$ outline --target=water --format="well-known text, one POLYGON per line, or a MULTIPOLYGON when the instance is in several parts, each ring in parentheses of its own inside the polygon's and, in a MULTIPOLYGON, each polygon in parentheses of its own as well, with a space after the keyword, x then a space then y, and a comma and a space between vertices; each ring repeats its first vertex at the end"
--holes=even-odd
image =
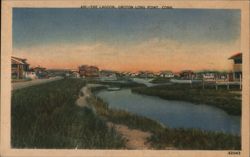
POLYGON ((157 121, 169 127, 174 128, 197 128, 205 130, 214 131, 220 131, 233 134, 240 135, 240 117, 228 115, 227 113, 220 109, 206 105, 196 105, 188 102, 178 101, 170 101, 159 98, 158 97, 142 95, 134 93, 132 93, 130 89, 125 89, 118 91, 110 91, 102 90, 96 94, 105 101, 108 102, 110 107, 118 109, 121 109, 147 117, 157 121))

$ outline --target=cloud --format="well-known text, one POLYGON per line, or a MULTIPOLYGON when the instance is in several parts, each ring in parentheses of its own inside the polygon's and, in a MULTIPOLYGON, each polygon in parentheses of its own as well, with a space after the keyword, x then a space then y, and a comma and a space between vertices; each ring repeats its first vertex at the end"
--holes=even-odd
POLYGON ((236 41, 229 43, 198 43, 194 44, 187 43, 183 43, 173 40, 164 40, 157 38, 153 38, 144 41, 138 44, 122 45, 114 45, 98 42, 90 44, 85 43, 71 44, 58 44, 42 46, 37 46, 25 48, 19 48, 13 49, 13 55, 21 57, 27 58, 29 63, 33 66, 40 65, 49 68, 77 68, 79 65, 84 64, 96 65, 103 69, 126 70, 130 70, 134 71, 141 70, 150 70, 154 71, 163 70, 172 70, 176 71, 186 69, 198 70, 201 69, 210 69, 227 70, 231 68, 231 63, 227 58, 240 50, 240 42, 236 41))

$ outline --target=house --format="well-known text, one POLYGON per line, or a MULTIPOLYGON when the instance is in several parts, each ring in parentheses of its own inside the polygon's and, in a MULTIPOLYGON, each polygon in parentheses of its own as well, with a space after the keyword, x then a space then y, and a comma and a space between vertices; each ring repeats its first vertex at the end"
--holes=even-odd
POLYGON ((48 78, 49 76, 47 70, 46 72, 46 68, 38 66, 38 67, 31 68, 30 71, 36 72, 35 73, 38 79, 39 78, 48 78))
POLYGON ((189 80, 194 78, 195 77, 195 73, 193 71, 189 70, 184 70, 180 72, 179 75, 181 79, 185 79, 189 80))
POLYGON ((148 71, 140 71, 137 76, 140 78, 154 78, 155 76, 156 75, 152 72, 148 71))
POLYGON ((103 81, 114 81, 118 79, 119 73, 114 71, 108 70, 101 70, 100 73, 100 79, 103 81))
POLYGON ((79 73, 74 71, 75 72, 71 72, 73 73, 71 74, 73 78, 80 78, 80 74, 79 73))
POLYGON ((130 77, 136 77, 137 75, 137 73, 130 73, 130 77))
POLYGON ((83 65, 79 67, 79 73, 81 77, 99 77, 99 68, 95 66, 94 66, 83 65))
POLYGON ((239 81, 242 76, 242 53, 238 53, 236 54, 235 54, 229 58, 227 59, 232 60, 233 60, 233 66, 232 70, 233 78, 234 81, 239 81))
POLYGON ((160 77, 165 78, 173 78, 174 76, 173 72, 169 71, 161 71, 159 74, 160 77))
POLYGON ((75 69, 71 69, 70 72, 69 72, 71 77, 76 78, 80 78, 80 76, 79 71, 75 69))
POLYGON ((218 72, 206 70, 202 71, 196 72, 196 76, 195 79, 199 79, 210 80, 214 80, 218 74, 218 72))
POLYGON ((26 73, 25 77, 31 79, 37 79, 38 78, 35 72, 30 70, 26 73))
POLYGON ((129 72, 122 72, 118 73, 117 71, 117 73, 119 76, 127 78, 130 77, 131 73, 129 72))
POLYGON ((28 60, 22 58, 14 57, 12 55, 11 60, 11 78, 14 79, 25 79, 26 77, 26 73, 27 73, 29 69, 29 65, 26 61, 28 60))

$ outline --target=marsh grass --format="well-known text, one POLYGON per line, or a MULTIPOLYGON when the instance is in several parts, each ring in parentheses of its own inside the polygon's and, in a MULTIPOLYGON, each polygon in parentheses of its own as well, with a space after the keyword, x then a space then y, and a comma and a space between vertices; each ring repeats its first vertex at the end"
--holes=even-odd
POLYGON ((188 150, 192 149, 199 150, 240 150, 241 148, 241 141, 239 136, 236 136, 219 132, 204 131, 197 129, 185 129, 181 128, 171 129, 166 128, 165 130, 160 132, 156 132, 148 139, 151 143, 152 146, 156 149, 163 149, 167 147, 173 147, 184 150, 188 150))
POLYGON ((209 87, 202 89, 202 87, 198 85, 193 85, 192 87, 189 85, 182 85, 172 84, 174 85, 169 85, 153 87, 143 87, 133 88, 132 91, 141 94, 149 95, 153 96, 157 96, 164 99, 171 100, 186 101, 191 102, 197 104, 204 104, 214 106, 219 108, 223 110, 232 115, 241 115, 241 99, 237 99, 234 97, 239 97, 241 96, 231 92, 236 90, 237 91, 236 87, 231 87, 234 89, 232 90, 227 90, 226 87, 221 87, 217 90, 213 89, 215 88, 209 87))
POLYGON ((125 144, 124 140, 113 128, 109 128, 104 120, 102 119, 91 110, 87 108, 81 108, 74 104, 78 97, 80 89, 85 85, 85 81, 78 79, 65 79, 56 81, 45 84, 30 87, 18 90, 12 92, 11 115, 11 143, 12 147, 17 148, 82 148, 99 149, 124 148, 125 144))

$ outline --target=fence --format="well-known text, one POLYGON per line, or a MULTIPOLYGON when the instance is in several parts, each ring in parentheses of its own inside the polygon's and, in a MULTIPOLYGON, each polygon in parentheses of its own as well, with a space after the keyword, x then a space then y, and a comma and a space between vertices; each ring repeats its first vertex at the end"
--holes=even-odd
POLYGON ((202 84, 202 88, 204 89, 208 86, 214 86, 215 89, 218 90, 219 86, 226 86, 228 90, 231 88, 229 87, 234 85, 239 86, 239 89, 242 89, 242 77, 241 74, 239 80, 229 81, 229 77, 226 78, 228 79, 204 79, 204 78, 201 80, 187 80, 171 79, 170 81, 171 83, 182 84, 190 84, 191 88, 193 85, 194 84, 202 84))

